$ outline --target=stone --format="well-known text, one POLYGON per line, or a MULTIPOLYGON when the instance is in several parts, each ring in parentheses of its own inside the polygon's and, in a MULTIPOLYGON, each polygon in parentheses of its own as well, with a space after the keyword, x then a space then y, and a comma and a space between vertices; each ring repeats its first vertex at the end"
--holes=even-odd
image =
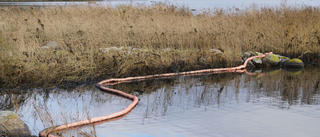
POLYGON ((263 62, 264 66, 271 67, 279 66, 280 58, 275 54, 269 54, 265 56, 263 60, 263 62))
POLYGON ((288 60, 290 61, 285 62, 283 66, 286 68, 295 68, 299 69, 300 68, 304 68, 304 64, 300 59, 294 58, 292 59, 288 60))
POLYGON ((21 121, 20 117, 17 113, 10 111, 0 111, 0 136, 31 136, 31 132, 28 126, 22 121, 21 121))
POLYGON ((210 49, 210 53, 211 52, 219 54, 223 53, 221 50, 217 49, 210 49))
POLYGON ((250 52, 244 52, 242 55, 242 59, 244 59, 245 61, 245 59, 250 57, 253 56, 253 52, 249 51, 250 52))
POLYGON ((288 57, 279 55, 280 61, 280 67, 283 67, 285 63, 286 62, 290 60, 290 58, 288 57))
MULTIPOLYGON (((247 51, 249 52, 244 52, 241 56, 243 64, 249 57, 255 56, 255 52, 247 51)), ((256 67, 252 64, 254 63, 251 61, 250 61, 247 63, 252 62, 250 63, 254 66, 252 67, 256 67)))
POLYGON ((248 61, 246 68, 255 68, 256 67, 253 63, 251 59, 250 61, 248 61))
POLYGON ((285 56, 279 56, 280 60, 280 62, 286 62, 290 60, 290 58, 285 56))
POLYGON ((263 63, 261 58, 255 58, 251 60, 252 62, 255 66, 256 67, 261 67, 263 63))
POLYGON ((50 42, 44 46, 40 48, 45 49, 50 49, 57 50, 61 50, 61 48, 57 42, 53 41, 50 42))
POLYGON ((108 48, 99 48, 100 51, 105 53, 108 52, 116 51, 120 51, 124 48, 122 47, 117 48, 119 47, 110 47, 108 48))
POLYGON ((260 52, 255 52, 254 51, 253 56, 258 56, 264 54, 260 52))

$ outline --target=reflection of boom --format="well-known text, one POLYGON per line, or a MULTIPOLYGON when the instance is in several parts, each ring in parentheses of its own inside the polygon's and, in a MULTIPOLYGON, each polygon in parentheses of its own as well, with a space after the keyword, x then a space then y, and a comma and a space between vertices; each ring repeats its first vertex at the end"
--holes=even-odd
POLYGON ((108 79, 100 82, 95 86, 98 88, 103 91, 109 92, 126 98, 132 100, 132 103, 128 105, 125 109, 115 113, 109 115, 91 118, 90 119, 78 121, 46 129, 41 131, 39 134, 41 137, 48 136, 55 137, 55 135, 49 134, 55 131, 65 130, 68 129, 86 125, 99 124, 115 120, 117 120, 125 116, 133 110, 137 104, 139 99, 135 96, 115 89, 105 87, 104 85, 114 85, 122 83, 126 83, 134 81, 141 81, 151 79, 168 78, 183 75, 181 76, 192 75, 199 75, 210 74, 221 73, 234 72, 238 72, 240 73, 245 72, 250 75, 256 75, 258 74, 246 72, 248 71, 244 68, 246 68, 248 61, 249 61, 255 58, 260 57, 258 58, 264 57, 268 54, 272 54, 272 52, 268 53, 267 53, 257 56, 253 56, 247 59, 244 63, 244 64, 236 67, 226 68, 207 69, 176 73, 171 73, 159 74, 143 76, 133 77, 124 78, 112 79, 108 79))

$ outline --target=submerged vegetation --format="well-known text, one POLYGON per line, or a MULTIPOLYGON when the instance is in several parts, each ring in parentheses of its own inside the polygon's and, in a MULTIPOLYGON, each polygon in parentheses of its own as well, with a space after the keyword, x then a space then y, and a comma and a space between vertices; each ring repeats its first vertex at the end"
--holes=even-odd
POLYGON ((10 87, 26 85, 39 86, 50 86, 65 83, 86 82, 96 79, 115 77, 122 77, 192 70, 197 69, 233 66, 241 64, 241 53, 247 51, 272 52, 293 58, 298 58, 306 62, 319 63, 320 47, 320 8, 302 7, 289 8, 284 6, 272 8, 249 8, 244 10, 232 9, 228 10, 216 9, 211 13, 203 13, 195 15, 188 8, 180 8, 170 5, 156 4, 152 6, 144 6, 120 5, 116 7, 105 7, 94 5, 78 6, 26 7, 0 7, 0 87, 10 87), (58 49, 42 47, 52 41, 58 44, 58 49))

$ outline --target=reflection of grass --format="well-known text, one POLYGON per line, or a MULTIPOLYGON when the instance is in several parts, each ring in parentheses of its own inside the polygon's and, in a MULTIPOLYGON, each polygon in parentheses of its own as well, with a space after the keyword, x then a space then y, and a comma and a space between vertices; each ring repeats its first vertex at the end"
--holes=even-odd
MULTIPOLYGON (((58 99, 58 105, 60 109, 61 110, 53 110, 49 108, 46 104, 33 104, 33 106, 41 121, 44 127, 47 128, 46 130, 50 132, 53 128, 51 127, 54 127, 60 124, 65 124, 76 121, 87 119, 89 119, 89 113, 86 106, 83 107, 83 112, 78 111, 74 113, 71 112, 74 110, 66 110, 65 111, 64 106, 58 99)), ((85 128, 78 128, 65 131, 54 131, 53 135, 54 134, 55 134, 59 136, 74 136, 74 135, 87 137, 91 137, 96 136, 95 126, 88 126, 85 128)))
POLYGON ((31 84, 35 86, 39 86, 72 82, 86 81, 103 76, 116 77, 121 77, 190 70, 206 68, 233 66, 239 64, 241 52, 249 50, 264 52, 269 51, 292 57, 297 57, 306 51, 311 51, 310 56, 312 61, 318 61, 320 41, 320 9, 310 7, 296 8, 288 8, 284 7, 276 8, 249 9, 241 11, 236 10, 226 11, 217 9, 214 16, 205 13, 194 16, 189 9, 167 5, 158 4, 153 6, 147 6, 134 7, 130 5, 122 5, 115 7, 104 7, 80 6, 39 8, 35 7, 24 9, 12 7, 5 7, 0 10, 0 26, 0 48, 10 46, 5 51, 1 51, 0 64, 0 86, 15 86, 25 84, 31 84), (51 41, 56 41, 61 46, 62 50, 45 50, 40 48, 51 41), (103 52, 101 50, 110 47, 124 47, 119 50, 103 52), (223 54, 218 54, 209 50, 213 48, 221 50, 223 54))

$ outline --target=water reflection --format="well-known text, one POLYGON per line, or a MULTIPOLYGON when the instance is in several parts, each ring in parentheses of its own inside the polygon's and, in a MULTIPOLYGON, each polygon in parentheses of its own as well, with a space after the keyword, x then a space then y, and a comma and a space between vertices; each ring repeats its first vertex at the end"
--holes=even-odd
MULTIPOLYGON (((92 125, 86 128, 63 132, 65 136, 79 135, 102 136, 120 136, 119 133, 129 133, 121 136, 133 136, 137 133, 142 133, 155 136, 161 135, 174 136, 182 134, 184 136, 191 136, 196 135, 207 136, 211 135, 213 125, 217 120, 208 115, 216 115, 221 113, 226 116, 230 115, 223 112, 234 113, 244 113, 243 110, 249 111, 254 110, 264 112, 260 107, 277 108, 270 110, 274 115, 281 114, 281 110, 293 110, 294 112, 287 114, 288 118, 299 113, 301 113, 311 119, 320 119, 316 114, 320 112, 319 105, 319 98, 320 92, 319 85, 320 77, 319 68, 293 72, 281 70, 263 70, 259 72, 267 74, 264 76, 253 76, 237 73, 219 74, 154 80, 115 85, 111 87, 137 95, 141 99, 135 110, 123 119, 116 121, 99 125, 92 125), (313 106, 319 109, 313 109, 313 113, 307 112, 303 108, 313 106), (200 118, 187 118, 188 122, 181 119, 191 116, 199 115, 199 113, 204 116, 200 118), (213 122, 210 126, 200 125, 209 121, 213 122), (165 120, 170 118, 170 122, 165 120), (173 122, 171 126, 167 124, 173 122), (200 131, 204 133, 196 134, 200 131)), ((88 118, 110 114, 119 111, 128 105, 131 101, 101 92, 92 85, 67 90, 61 89, 32 89, 24 91, 16 90, 8 90, 0 92, 0 110, 10 110, 18 112, 31 129, 33 134, 37 134, 41 129, 88 118)), ((320 126, 311 124, 306 127, 311 130, 320 126)), ((251 123, 247 121, 240 121, 248 127, 252 127, 251 123)), ((249 112, 244 115, 259 113, 257 112, 249 112)), ((220 132, 219 135, 227 135, 220 132)), ((235 132, 238 127, 234 127, 235 132)))

